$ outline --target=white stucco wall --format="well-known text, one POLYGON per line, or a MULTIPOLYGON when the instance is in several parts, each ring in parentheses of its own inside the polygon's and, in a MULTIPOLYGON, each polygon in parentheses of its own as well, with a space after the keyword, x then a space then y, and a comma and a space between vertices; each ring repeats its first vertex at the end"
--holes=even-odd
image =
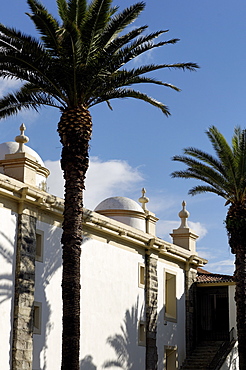
POLYGON ((37 221, 37 229, 38 229, 44 232, 44 239, 43 262, 36 261, 35 288, 35 301, 42 302, 42 311, 41 334, 33 334, 33 340, 34 351, 33 354, 33 369, 59 369, 61 362, 61 344, 62 322, 62 307, 61 284, 61 249, 60 245, 61 229, 43 222, 37 221))
POLYGON ((157 341, 158 349, 158 369, 163 370, 164 351, 164 347, 167 346, 177 347, 179 366, 184 361, 185 355, 185 307, 184 284, 184 271, 176 265, 169 263, 164 260, 158 259, 158 307, 159 312, 158 321, 157 341), (164 318, 164 296, 165 292, 164 281, 164 272, 166 271, 176 275, 176 285, 177 307, 177 322, 165 321, 164 318))
POLYGON ((239 365, 238 348, 238 344, 237 341, 235 345, 233 348, 230 353, 227 357, 224 363, 221 367, 220 370, 235 370, 239 369, 239 365))
POLYGON ((235 338, 237 337, 237 333, 236 316, 236 311, 235 294, 235 290, 236 286, 234 285, 229 285, 228 288, 229 309, 229 329, 230 331, 233 327, 234 329, 234 336, 235 338))
POLYGON ((82 259, 82 287, 81 291, 82 299, 81 350, 81 370, 88 369, 102 369, 106 361, 113 361, 117 360, 117 355, 113 345, 108 344, 108 337, 114 338, 114 343, 117 349, 122 352, 122 365, 124 362, 124 368, 130 368, 127 361, 132 364, 131 370, 138 370, 144 368, 145 359, 145 347, 138 346, 138 318, 144 318, 143 306, 144 298, 144 289, 138 287, 138 263, 144 263, 143 256, 132 249, 131 251, 98 241, 89 239, 83 244, 82 259), (125 350, 125 355, 121 350, 119 344, 121 341, 125 350))
POLYGON ((0 223, 1 227, 0 232, 0 366, 1 370, 9 370, 10 368, 12 341, 13 305, 14 289, 15 263, 16 240, 17 220, 17 215, 9 209, 2 208, 0 203, 0 223))
MULTIPOLYGON (((135 249, 129 250, 94 240, 89 239, 84 242, 82 249, 81 265, 81 369, 102 369, 106 361, 117 361, 117 355, 112 345, 107 341, 109 337, 116 339, 116 337, 126 343, 126 356, 122 356, 125 365, 128 361, 133 364, 132 370, 137 370, 144 368, 145 358, 145 347, 138 345, 138 320, 145 318, 143 310, 144 296, 144 289, 138 287, 138 264, 144 262, 143 256, 135 251, 135 249)), ((58 369, 61 361, 61 325, 62 311, 61 288, 61 262, 60 239, 61 230, 38 221, 37 228, 44 231, 44 262, 36 262, 35 291, 35 301, 42 302, 42 326, 41 335, 34 334, 34 350, 33 369, 58 369)))

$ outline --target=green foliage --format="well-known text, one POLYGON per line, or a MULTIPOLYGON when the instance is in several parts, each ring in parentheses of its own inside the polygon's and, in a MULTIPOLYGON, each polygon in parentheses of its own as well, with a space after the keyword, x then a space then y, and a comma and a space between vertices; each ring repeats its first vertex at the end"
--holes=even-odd
POLYGON ((244 204, 246 199, 246 130, 241 130, 239 127, 235 128, 231 146, 227 142, 223 135, 220 133, 216 127, 212 126, 206 133, 211 143, 216 154, 215 157, 194 147, 185 148, 183 156, 178 155, 173 157, 173 161, 178 161, 184 163, 187 167, 185 170, 175 171, 171 174, 172 177, 189 178, 193 178, 201 181, 206 184, 198 185, 189 190, 189 194, 193 195, 206 192, 212 192, 226 199, 226 204, 244 204))
POLYGON ((162 103, 132 88, 133 85, 147 83, 162 85, 178 91, 176 86, 144 76, 147 73, 159 69, 168 68, 194 70, 199 67, 194 63, 163 64, 159 65, 152 64, 130 69, 124 68, 127 63, 152 49, 169 44, 175 44, 179 39, 174 39, 154 43, 155 39, 167 32, 166 30, 144 35, 148 26, 138 27, 130 31, 126 28, 138 18, 139 14, 144 10, 145 4, 141 1, 120 12, 117 7, 112 7, 112 0, 93 0, 89 3, 85 0, 57 0, 59 20, 55 19, 38 0, 27 0, 30 10, 27 14, 34 24, 40 36, 39 40, 21 32, 0 24, 0 77, 21 80, 24 84, 18 91, 6 95, 0 101, 0 119, 15 114, 24 108, 32 108, 37 110, 44 105, 52 106, 58 108, 62 111, 67 108, 82 106, 87 109, 98 103, 105 102, 111 107, 110 99, 130 97, 143 100, 161 109, 166 116, 170 114, 168 108, 162 103))

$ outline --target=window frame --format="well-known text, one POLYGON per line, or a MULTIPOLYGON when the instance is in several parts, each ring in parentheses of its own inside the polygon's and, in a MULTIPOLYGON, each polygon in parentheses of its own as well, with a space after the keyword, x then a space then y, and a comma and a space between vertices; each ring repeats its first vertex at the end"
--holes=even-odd
POLYGON ((43 262, 44 250, 44 231, 37 229, 36 232, 36 246, 35 257, 35 261, 42 262, 43 262), (40 251, 40 253, 37 253, 37 251, 40 251))
POLYGON ((138 266, 138 287, 141 288, 145 288, 145 276, 146 272, 145 265, 144 263, 140 263, 139 261, 138 266))
POLYGON ((171 346, 165 345, 164 348, 164 368, 165 370, 169 370, 167 366, 168 365, 167 360, 167 359, 173 352, 175 356, 175 369, 178 369, 178 350, 177 346, 171 346), (169 356, 168 356, 168 352, 170 351, 169 356))
POLYGON ((34 301, 33 312, 33 334, 37 334, 39 335, 41 334, 42 316, 42 302, 34 301))
POLYGON ((146 322, 143 320, 139 320, 138 325, 138 345, 141 346, 146 346, 146 322), (143 328, 143 332, 142 330, 143 328))
POLYGON ((164 324, 165 322, 166 321, 173 322, 177 322, 178 317, 177 316, 177 273, 174 271, 165 268, 164 271, 164 296, 163 294, 164 302, 164 324), (171 304, 167 304, 171 298, 172 301, 171 304), (175 279, 173 283, 170 282, 171 279, 175 279), (170 275, 171 276, 167 279, 168 275, 170 275), (174 287, 170 286, 174 284, 174 287))

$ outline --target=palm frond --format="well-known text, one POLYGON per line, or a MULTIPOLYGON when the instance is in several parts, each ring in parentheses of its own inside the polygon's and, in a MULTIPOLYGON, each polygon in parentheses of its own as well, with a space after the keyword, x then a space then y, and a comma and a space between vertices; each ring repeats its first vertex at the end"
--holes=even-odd
POLYGON ((189 147, 184 149, 184 154, 195 158, 209 165, 217 171, 224 175, 222 176, 227 176, 227 171, 225 167, 223 166, 219 160, 208 153, 204 152, 203 151, 193 147, 189 147))
POLYGON ((113 0, 93 0, 87 8, 83 21, 80 26, 80 30, 81 40, 83 44, 83 48, 84 54, 90 56, 94 49, 98 38, 103 31, 107 24, 110 18, 110 6, 113 0))
POLYGON ((137 99, 142 100, 154 106, 159 108, 166 116, 169 116, 170 114, 168 107, 162 103, 148 96, 148 95, 132 89, 116 89, 106 93, 106 94, 96 98, 92 99, 88 103, 88 107, 89 107, 93 106, 102 102, 108 101, 112 99, 121 98, 133 98, 137 99))
MULTIPOLYGON (((67 20, 68 16, 68 4, 66 0, 56 0, 57 4, 58 13, 62 21, 65 22, 67 20)), ((87 0, 83 0, 85 1, 87 0)))
MULTIPOLYGON (((167 106, 148 96, 148 95, 127 87, 138 84, 149 83, 167 87, 180 91, 176 86, 144 75, 155 70, 167 68, 172 69, 194 70, 199 67, 194 63, 180 63, 156 65, 152 64, 133 69, 127 70, 124 65, 140 55, 154 48, 176 43, 179 39, 174 39, 154 43, 155 39, 169 31, 163 30, 144 35, 143 34, 147 26, 138 27, 123 34, 119 34, 140 15, 145 6, 144 2, 139 2, 119 12, 117 7, 112 7, 112 0, 93 0, 89 3, 85 0, 57 0, 58 12, 63 23, 59 23, 38 0, 27 0, 30 10, 29 17, 33 22, 40 36, 41 40, 26 35, 18 31, 6 27, 0 24, 0 76, 25 81, 40 89, 40 94, 48 95, 61 106, 74 107, 81 103, 88 107, 105 101, 111 107, 110 100, 116 98, 131 97, 145 101, 161 109, 166 115, 170 114, 167 106)), ((9 112, 16 113, 16 109, 11 106, 9 112)), ((15 101, 16 105, 20 108, 21 104, 15 101)))
MULTIPOLYGON (((118 69, 133 59, 153 49, 166 45, 170 43, 176 43, 179 39, 172 39, 172 40, 160 42, 155 44, 151 41, 142 43, 138 43, 138 41, 135 41, 131 44, 124 47, 120 49, 118 53, 112 56, 111 61, 111 66, 109 67, 112 71, 112 65, 114 69, 118 69)), ((180 69, 194 71, 200 67, 196 63, 188 62, 184 63, 176 63, 167 65, 163 63, 163 68, 165 66, 174 69, 180 69)))
POLYGON ((36 28, 41 35, 41 39, 42 39, 44 43, 46 48, 52 52, 52 54, 57 55, 59 47, 59 44, 57 38, 57 32, 59 29, 59 23, 47 10, 41 3, 36 0, 27 0, 29 6, 33 13, 26 13, 31 18, 34 23, 36 28))
POLYGON ((240 202, 245 202, 246 198, 246 132, 238 128, 235 129, 231 148, 222 134, 218 130, 215 126, 211 126, 206 133, 211 142, 217 156, 217 158, 196 148, 191 147, 183 150, 185 155, 181 156, 177 155, 172 158, 174 161, 178 161, 185 164, 187 168, 181 171, 175 171, 170 175, 173 177, 190 178, 199 180, 208 185, 200 185, 196 186, 189 191, 189 194, 195 194, 205 192, 213 192, 225 198, 229 202, 233 203, 240 202))
POLYGON ((225 138, 218 130, 215 126, 211 126, 207 132, 206 133, 209 138, 216 153, 223 166, 227 169, 228 176, 230 177, 235 189, 237 189, 237 178, 236 174, 237 170, 237 165, 235 155, 234 157, 232 149, 230 146, 227 142, 225 138))
POLYGON ((228 200, 228 196, 226 192, 224 192, 221 188, 221 192, 220 190, 215 188, 211 186, 201 185, 197 185, 199 186, 195 186, 189 190, 188 194, 193 195, 210 192, 211 193, 213 193, 223 197, 224 198, 228 200))
POLYGON ((85 15, 87 7, 87 1, 85 0, 69 0, 68 3, 68 18, 78 26, 76 27, 80 27, 80 25, 81 25, 85 15))
POLYGON ((48 94, 44 93, 30 84, 27 84, 22 87, 16 93, 12 93, 8 94, 0 100, 0 118, 5 118, 12 115, 17 114, 20 110, 25 109, 29 109, 31 108, 37 111, 41 107, 45 105, 54 107, 61 108, 61 105, 55 102, 55 100, 48 94))
POLYGON ((228 183, 228 179, 222 174, 218 171, 203 163, 186 156, 175 156, 172 158, 174 161, 178 161, 183 163, 189 167, 186 170, 182 171, 176 171, 171 174, 172 177, 178 177, 182 172, 182 177, 190 178, 188 177, 190 176, 197 179, 204 181, 208 183, 216 188, 223 186, 226 187, 228 183))
MULTIPOLYGON (((100 41, 99 47, 103 48, 107 45, 109 41, 116 43, 116 37, 118 36, 121 31, 125 30, 126 27, 136 19, 145 6, 143 3, 136 4, 133 12, 132 7, 128 8, 121 12, 111 17, 108 23, 105 27, 101 36, 100 41)), ((142 29, 140 33, 148 26, 144 26, 135 29, 122 36, 117 38, 119 40, 121 40, 121 45, 123 45, 127 42, 134 38, 139 34, 138 30, 142 29)))
MULTIPOLYGON (((113 89, 121 88, 138 84, 143 84, 141 83, 147 84, 149 83, 168 87, 173 89, 177 91, 179 91, 179 89, 175 86, 171 84, 160 81, 153 78, 135 76, 130 73, 128 74, 129 71, 125 70, 126 71, 120 71, 112 76, 111 75, 108 79, 106 75, 101 77, 102 81, 98 86, 98 81, 95 81, 93 86, 92 84, 92 90, 96 95, 100 96, 113 89)), ((87 97, 89 98, 90 93, 87 97)), ((86 95, 85 98, 86 100, 86 95)))

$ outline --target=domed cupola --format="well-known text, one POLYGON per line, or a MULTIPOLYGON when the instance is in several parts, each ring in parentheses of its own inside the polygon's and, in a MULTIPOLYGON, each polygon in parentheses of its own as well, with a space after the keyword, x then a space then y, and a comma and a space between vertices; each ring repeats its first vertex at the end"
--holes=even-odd
POLYGON ((24 144, 29 141, 29 138, 24 135, 25 127, 24 123, 20 127, 21 134, 15 137, 15 142, 7 142, 0 144, 0 173, 5 175, 16 179, 25 183, 25 184, 34 186, 39 188, 46 191, 46 180, 50 172, 45 166, 41 158, 34 150, 24 144))
POLYGON ((145 232, 146 230, 146 224, 145 219, 146 215, 143 209, 138 203, 131 199, 124 197, 116 196, 118 197, 111 197, 104 200, 96 207, 94 211, 110 218, 128 225, 145 232))
POLYGON ((133 200, 126 197, 114 197, 108 198, 103 201, 96 207, 94 211, 103 215, 130 226, 142 231, 150 234, 154 236, 156 235, 156 223, 158 219, 155 214, 147 210, 146 204, 150 201, 145 195, 146 191, 143 187, 142 191, 142 195, 139 199, 139 202, 143 205, 141 206, 133 200))

